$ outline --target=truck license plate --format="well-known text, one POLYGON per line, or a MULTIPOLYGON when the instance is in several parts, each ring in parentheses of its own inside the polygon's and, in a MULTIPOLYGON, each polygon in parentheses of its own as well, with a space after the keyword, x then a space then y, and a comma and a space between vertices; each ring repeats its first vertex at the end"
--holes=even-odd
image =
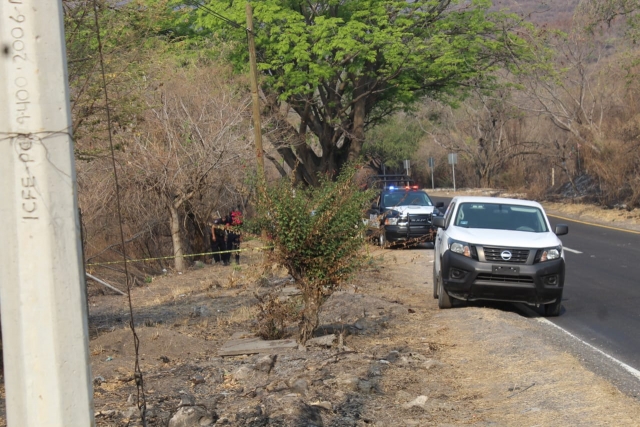
POLYGON ((509 275, 519 275, 519 267, 493 265, 492 268, 492 273, 496 274, 509 275))

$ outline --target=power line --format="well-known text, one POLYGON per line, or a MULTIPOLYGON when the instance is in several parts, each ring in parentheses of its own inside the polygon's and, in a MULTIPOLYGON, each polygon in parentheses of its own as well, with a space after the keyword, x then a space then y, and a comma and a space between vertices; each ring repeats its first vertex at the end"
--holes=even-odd
POLYGON ((197 0, 186 0, 185 3, 187 4, 203 10, 207 12, 213 16, 229 24, 237 29, 242 29, 245 31, 249 31, 249 30, 236 22, 211 9, 211 8, 202 3, 197 0))

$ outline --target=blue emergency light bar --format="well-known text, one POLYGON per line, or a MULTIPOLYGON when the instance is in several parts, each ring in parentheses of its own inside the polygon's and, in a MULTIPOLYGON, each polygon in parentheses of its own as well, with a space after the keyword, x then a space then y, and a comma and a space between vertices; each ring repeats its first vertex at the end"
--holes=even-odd
MULTIPOLYGON (((404 189, 407 190, 413 189, 415 190, 419 189, 419 186, 415 185, 413 186, 405 186, 404 189)), ((390 186, 389 185, 388 190, 393 190, 398 189, 398 188, 394 186, 390 186)))

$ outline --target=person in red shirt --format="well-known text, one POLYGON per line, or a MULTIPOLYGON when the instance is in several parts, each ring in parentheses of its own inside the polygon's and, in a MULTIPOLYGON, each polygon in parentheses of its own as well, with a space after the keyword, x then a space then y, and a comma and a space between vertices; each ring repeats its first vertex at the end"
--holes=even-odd
MULTIPOLYGON (((227 245, 226 249, 229 251, 235 250, 234 254, 235 256, 235 263, 239 265, 240 256, 240 252, 236 251, 240 249, 240 234, 235 230, 242 225, 242 213, 239 207, 234 210, 230 211, 225 220, 227 236, 227 245)), ((231 253, 225 253, 226 257, 223 257, 224 265, 230 265, 230 257, 231 253)))

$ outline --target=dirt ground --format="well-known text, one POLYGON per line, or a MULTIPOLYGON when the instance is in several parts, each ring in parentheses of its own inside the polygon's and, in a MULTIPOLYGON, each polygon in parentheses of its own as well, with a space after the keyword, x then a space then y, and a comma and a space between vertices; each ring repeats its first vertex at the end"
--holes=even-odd
MULTIPOLYGON (((219 348, 235 334, 251 331, 257 311, 254 293, 290 285, 283 271, 267 262, 257 240, 243 243, 244 251, 240 266, 226 267, 205 264, 181 274, 168 273, 132 290, 136 329, 140 342, 140 364, 143 376, 149 426, 459 426, 637 426, 640 419, 640 399, 623 394, 608 381, 590 371, 552 335, 540 332, 545 326, 504 306, 478 306, 439 310, 432 296, 432 248, 390 249, 368 246, 368 267, 327 302, 321 314, 322 332, 337 334, 330 346, 315 345, 263 354, 219 357, 219 348)), ((142 426, 136 406, 137 392, 133 378, 134 354, 126 299, 91 283, 89 291, 91 361, 97 426, 142 426)))
MULTIPOLYGON (((342 337, 330 347, 312 346, 266 354, 218 357, 218 348, 236 332, 250 331, 256 313, 254 291, 268 289, 284 273, 267 265, 260 251, 245 252, 238 268, 206 265, 181 275, 169 274, 133 290, 132 294, 148 410, 148 426, 217 425, 242 426, 532 426, 636 426, 640 417, 640 401, 622 394, 608 382, 588 370, 556 342, 545 340, 540 323, 500 307, 461 307, 441 311, 432 297, 432 249, 381 249, 371 245, 369 267, 325 304, 321 319, 325 332, 337 331, 342 337), (193 415, 191 423, 176 424, 177 417, 193 415)), ((104 294, 92 287, 90 301, 91 357, 97 426, 141 426, 135 406, 136 390, 133 378, 133 339, 128 326, 128 310, 124 297, 104 294)), ((260 245, 257 241, 244 244, 245 249, 260 245)))
MULTIPOLYGON (((164 426, 183 402, 195 402, 203 411, 204 423, 219 418, 216 425, 289 426, 445 426, 449 425, 494 426, 636 425, 640 415, 640 402, 617 391, 610 383, 586 370, 576 358, 538 334, 539 323, 510 311, 493 308, 471 307, 440 311, 432 297, 431 249, 387 250, 369 246, 371 262, 366 271, 327 302, 322 315, 322 324, 342 325, 343 341, 327 348, 313 347, 278 352, 265 369, 265 355, 217 357, 218 348, 236 332, 250 330, 255 313, 256 273, 263 270, 262 254, 255 252, 243 257, 241 268, 208 266, 180 275, 164 276, 133 292, 150 425, 164 426)), ((127 320, 123 297, 94 295, 90 302, 93 339, 90 344, 95 390, 96 423, 100 426, 139 426, 134 407, 135 387, 132 380, 133 355, 131 331, 125 327, 127 320)))

